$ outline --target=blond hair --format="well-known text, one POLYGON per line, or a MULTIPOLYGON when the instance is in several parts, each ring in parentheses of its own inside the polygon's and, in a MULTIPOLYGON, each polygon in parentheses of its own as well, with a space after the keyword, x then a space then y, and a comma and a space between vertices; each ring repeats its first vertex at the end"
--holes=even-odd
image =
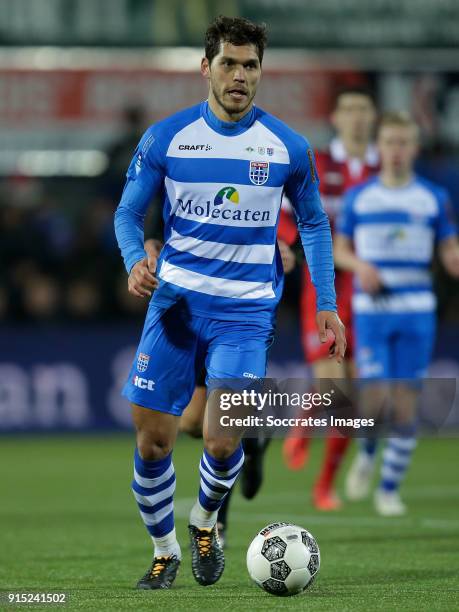
POLYGON ((412 128, 414 133, 417 139, 419 136, 419 127, 412 117, 408 112, 404 111, 389 111, 382 114, 378 123, 378 135, 383 127, 390 126, 401 127, 405 127, 412 128))

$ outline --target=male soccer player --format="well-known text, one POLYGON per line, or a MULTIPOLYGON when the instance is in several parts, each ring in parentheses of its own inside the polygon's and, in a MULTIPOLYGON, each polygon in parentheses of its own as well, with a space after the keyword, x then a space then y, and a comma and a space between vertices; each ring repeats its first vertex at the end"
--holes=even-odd
MULTIPOLYGON (((274 117, 255 107, 253 101, 260 80, 265 38, 265 28, 243 19, 218 17, 207 30, 201 72, 209 82, 208 100, 174 115, 150 127, 141 140, 127 174, 127 181, 115 218, 116 234, 129 276, 128 288, 136 296, 150 295, 154 288, 137 354, 123 392, 131 402, 137 445, 135 452, 133 489, 142 517, 155 545, 152 566, 138 584, 138 589, 170 588, 182 558, 174 527, 173 506, 175 474, 171 456, 180 415, 191 399, 197 374, 205 364, 208 383, 220 379, 251 379, 265 376, 267 350, 272 339, 276 307, 281 294, 283 277, 281 260, 276 244, 276 232, 282 191, 286 190, 294 207, 317 296, 317 322, 322 338, 330 328, 336 337, 335 359, 342 361, 345 350, 344 328, 336 313, 333 261, 329 223, 320 201, 313 155, 307 141, 274 117), (145 255, 143 240, 143 217, 154 193, 161 191, 164 197, 165 244, 156 266, 145 255)), ((211 436, 204 420, 204 449, 199 468, 201 485, 189 519, 193 575, 200 585, 214 584, 224 570, 224 557, 217 534, 216 519, 219 507, 235 481, 244 461, 239 433, 226 437, 211 436)))
MULTIPOLYGON (((355 274, 355 291, 353 302, 356 355, 359 377, 369 380, 361 392, 366 410, 373 409, 384 396, 384 385, 389 379, 393 412, 393 426, 384 450, 380 483, 374 498, 377 513, 386 516, 404 515, 406 508, 399 495, 399 486, 408 468, 416 442, 415 433, 418 380, 426 374, 432 350, 435 328, 435 298, 432 288, 430 270, 435 247, 444 266, 452 276, 459 278, 459 249, 454 228, 447 216, 447 194, 443 189, 416 176, 412 170, 418 147, 418 128, 408 115, 401 113, 388 113, 382 117, 378 133, 378 143, 381 159, 380 175, 347 193, 335 240, 335 261, 339 267, 355 274), (404 379, 396 383, 392 379, 404 379)), ((369 439, 364 441, 347 478, 347 494, 352 499, 361 499, 368 494, 374 463, 376 439, 369 439)))
MULTIPOLYGON (((262 484, 263 478, 263 457, 269 443, 269 438, 243 438, 242 443, 245 459, 240 475, 240 489, 243 496, 247 499, 253 499, 257 494, 262 484)), ((206 372, 202 369, 196 380, 196 386, 191 399, 181 416, 179 423, 179 431, 200 438, 202 434, 206 402, 206 372)), ((225 548, 228 524, 228 511, 233 489, 231 489, 225 497, 219 509, 217 519, 217 526, 220 542, 225 548)), ((277 243, 281 257, 284 274, 292 271, 296 264, 296 258, 294 253, 286 242, 278 238, 277 243)))
MULTIPOLYGON (((330 122, 336 130, 336 137, 332 140, 328 149, 317 153, 317 167, 320 179, 320 191, 325 209, 333 226, 341 208, 344 191, 367 179, 378 170, 379 158, 376 148, 371 142, 376 115, 375 105, 370 91, 361 87, 349 87, 338 92, 330 122)), ((348 346, 345 362, 339 363, 330 360, 328 354, 331 342, 322 343, 318 336, 313 314, 316 309, 316 295, 307 266, 305 264, 300 309, 301 313, 302 341, 306 361, 311 364, 314 378, 330 378, 341 379, 352 378, 354 365, 352 359, 352 318, 351 313, 352 275, 344 271, 337 271, 335 283, 338 303, 338 314, 346 327, 348 346)), ((349 442, 349 438, 331 433, 327 440, 322 468, 313 490, 313 503, 317 509, 326 511, 339 509, 341 503, 333 488, 335 478, 349 442)), ((301 469, 307 458, 309 439, 295 436, 295 429, 285 442, 283 451, 287 465, 292 469, 301 469)), ((279 235, 289 242, 288 236, 292 234, 287 217, 282 213, 279 235)))
MULTIPOLYGON (((253 499, 260 489, 263 479, 263 457, 270 439, 260 438, 248 438, 242 440, 242 444, 245 458, 240 475, 241 487, 241 493, 247 499, 253 499)), ((196 385, 189 404, 182 413, 179 422, 179 431, 197 438, 202 438, 203 425, 207 398, 206 389, 206 373, 204 368, 196 377, 196 385)), ((217 522, 218 536, 224 549, 226 542, 226 533, 228 525, 228 512, 230 500, 233 490, 232 488, 225 497, 218 511, 217 522)), ((295 255, 286 242, 278 238, 277 243, 281 257, 284 274, 287 274, 293 270, 296 264, 296 259, 295 255)), ((157 240, 149 238, 143 245, 148 257, 158 258, 163 244, 157 240)))

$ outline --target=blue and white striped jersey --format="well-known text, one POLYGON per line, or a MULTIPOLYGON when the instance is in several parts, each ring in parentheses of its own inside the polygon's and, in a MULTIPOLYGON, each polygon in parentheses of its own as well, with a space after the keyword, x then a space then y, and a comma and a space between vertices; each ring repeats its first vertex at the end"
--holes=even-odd
POLYGON ((337 231, 354 240, 355 253, 359 258, 377 266, 383 285, 382 291, 373 296, 362 291, 356 278, 353 309, 356 314, 390 312, 396 313, 431 312, 436 308, 435 296, 432 290, 431 267, 435 244, 455 234, 454 225, 448 220, 447 209, 448 196, 444 189, 417 176, 406 186, 399 188, 387 188, 377 176, 346 193, 342 213, 338 221, 337 231))
POLYGON ((115 218, 115 229, 128 273, 145 254, 143 247, 143 220, 152 196, 162 191, 165 243, 159 259, 157 274, 161 282, 152 299, 155 304, 167 307, 180 300, 190 312, 225 319, 241 320, 251 315, 271 321, 282 292, 283 276, 281 260, 275 243, 282 193, 287 193, 295 209, 306 254, 318 295, 318 310, 335 310, 334 277, 329 224, 318 194, 318 181, 312 152, 307 141, 276 118, 255 107, 238 122, 223 122, 212 113, 206 101, 196 106, 178 113, 150 127, 142 138, 127 173, 127 181, 115 218))

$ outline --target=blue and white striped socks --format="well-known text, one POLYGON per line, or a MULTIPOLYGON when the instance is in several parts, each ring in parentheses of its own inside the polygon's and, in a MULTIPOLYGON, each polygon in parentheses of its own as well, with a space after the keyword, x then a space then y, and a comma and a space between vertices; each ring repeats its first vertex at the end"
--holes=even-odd
POLYGON ((132 489, 140 511, 141 516, 146 527, 153 540, 155 548, 155 556, 167 556, 174 554, 181 559, 181 552, 176 537, 174 525, 173 500, 176 484, 175 473, 171 453, 162 459, 153 461, 145 461, 140 455, 136 447, 134 458, 134 479, 132 483, 132 489))
POLYGON ((363 452, 369 460, 374 460, 375 458, 377 447, 377 440, 374 438, 364 438, 360 440, 361 448, 361 452, 363 452))
POLYGON ((387 442, 383 452, 383 461, 382 465, 380 487, 383 491, 390 492, 398 490, 401 483, 411 462, 412 455, 417 443, 414 426, 407 426, 394 431, 399 437, 390 437, 387 442))
POLYGON ((244 455, 241 443, 233 454, 227 458, 222 460, 218 460, 213 457, 204 449, 200 464, 200 474, 201 478, 198 498, 190 513, 190 524, 200 528, 211 528, 216 524, 218 511, 225 497, 234 484, 243 465, 244 461, 244 455))

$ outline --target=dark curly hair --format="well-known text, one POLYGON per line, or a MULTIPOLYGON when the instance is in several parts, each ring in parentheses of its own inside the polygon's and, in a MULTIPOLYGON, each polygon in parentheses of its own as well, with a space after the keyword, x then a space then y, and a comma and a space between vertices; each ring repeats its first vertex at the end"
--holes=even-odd
POLYGON ((265 24, 256 24, 244 18, 219 16, 211 23, 206 32, 205 37, 205 56, 208 60, 210 64, 215 56, 219 53, 221 42, 227 42, 237 46, 252 44, 256 46, 259 60, 261 65, 267 40, 265 24))
POLYGON ((339 100, 341 96, 350 95, 358 95, 363 96, 369 99, 373 106, 377 105, 376 101, 376 97, 374 91, 368 87, 364 85, 348 85, 339 88, 335 93, 335 108, 338 104, 339 100))

